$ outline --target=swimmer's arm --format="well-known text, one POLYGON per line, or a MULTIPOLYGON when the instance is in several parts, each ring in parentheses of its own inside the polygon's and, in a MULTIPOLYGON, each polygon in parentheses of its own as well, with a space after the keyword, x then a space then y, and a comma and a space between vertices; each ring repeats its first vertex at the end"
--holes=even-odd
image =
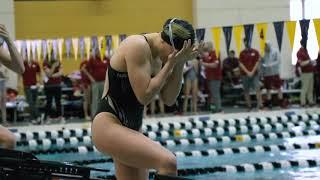
POLYGON ((165 83, 174 66, 174 63, 166 63, 157 75, 151 78, 151 73, 149 59, 150 57, 148 56, 149 52, 146 46, 145 42, 133 41, 127 44, 127 49, 125 56, 127 66, 127 70, 129 78, 129 80, 136 97, 141 104, 146 105, 150 103, 156 94, 158 94, 165 83))
POLYGON ((13 43, 11 39, 10 39, 7 41, 6 42, 8 46, 9 53, 6 52, 3 47, 0 47, 0 63, 2 64, 11 70, 19 74, 22 74, 24 71, 25 70, 22 58, 19 54, 13 43))
POLYGON ((183 72, 183 66, 184 66, 181 62, 180 64, 176 64, 170 76, 169 77, 167 82, 162 89, 160 93, 160 96, 163 101, 163 103, 169 106, 173 105, 176 101, 177 96, 178 96, 181 89, 182 84, 183 72))

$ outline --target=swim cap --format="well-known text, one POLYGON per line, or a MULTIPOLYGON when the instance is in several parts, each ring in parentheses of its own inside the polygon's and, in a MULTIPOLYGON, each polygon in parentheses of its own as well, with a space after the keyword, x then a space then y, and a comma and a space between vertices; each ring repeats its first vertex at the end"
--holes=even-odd
POLYGON ((166 42, 175 48, 175 49, 180 50, 182 49, 184 41, 191 39, 191 44, 193 45, 195 41, 195 34, 193 26, 188 22, 187 21, 175 18, 172 19, 168 19, 163 26, 163 29, 161 33, 161 38, 166 42))

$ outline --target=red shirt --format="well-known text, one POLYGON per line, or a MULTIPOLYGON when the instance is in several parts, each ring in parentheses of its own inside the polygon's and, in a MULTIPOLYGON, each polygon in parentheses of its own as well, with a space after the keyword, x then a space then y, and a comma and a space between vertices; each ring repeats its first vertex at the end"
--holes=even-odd
POLYGON ((84 68, 86 68, 88 61, 89 60, 83 60, 80 65, 81 78, 81 82, 86 85, 89 85, 91 83, 88 77, 82 70, 82 68, 86 67, 84 68))
MULTIPOLYGON (((48 81, 46 82, 45 83, 45 84, 50 85, 59 85, 62 81, 61 75, 60 77, 48 77, 48 81)), ((46 68, 51 69, 51 67, 53 63, 51 64, 46 61, 44 61, 43 64, 43 68, 46 69, 46 68)), ((55 68, 53 73, 55 73, 59 72, 61 64, 60 62, 58 66, 58 67, 55 68)))
MULTIPOLYGON (((252 71, 257 62, 259 61, 260 55, 258 51, 254 49, 250 48, 248 49, 244 49, 246 50, 241 51, 239 59, 239 62, 245 66, 248 71, 252 71)), ((241 71, 241 74, 245 76, 247 75, 240 67, 241 71)))
POLYGON ((91 74, 95 81, 100 82, 100 81, 104 81, 105 79, 106 72, 107 68, 107 60, 100 61, 102 60, 99 58, 96 59, 90 58, 87 64, 87 69, 90 74, 91 74))
POLYGON ((37 73, 40 73, 40 67, 38 63, 39 62, 33 61, 30 63, 29 63, 26 61, 24 61, 25 70, 23 74, 22 73, 23 80, 23 84, 25 87, 29 87, 33 85, 36 85, 37 81, 37 77, 36 79, 37 73))
POLYGON ((309 65, 304 66, 300 66, 300 65, 300 61, 301 62, 305 61, 310 60, 310 57, 307 50, 306 49, 301 47, 297 53, 297 58, 298 60, 296 65, 301 67, 301 72, 304 73, 310 73, 314 71, 314 67, 313 67, 312 63, 307 64, 309 65))
POLYGON ((203 57, 203 62, 208 63, 213 63, 218 62, 218 66, 213 68, 209 67, 205 67, 205 71, 206 79, 209 80, 221 80, 222 78, 221 62, 220 61, 217 57, 215 51, 211 51, 207 57, 203 57))

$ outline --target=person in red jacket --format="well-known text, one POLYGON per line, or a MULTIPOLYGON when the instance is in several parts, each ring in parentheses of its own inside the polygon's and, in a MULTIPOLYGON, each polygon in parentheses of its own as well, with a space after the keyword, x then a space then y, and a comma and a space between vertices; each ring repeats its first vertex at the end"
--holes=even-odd
POLYGON ((256 92, 257 106, 258 109, 262 109, 262 101, 259 80, 259 75, 258 70, 259 72, 260 59, 260 55, 258 51, 257 50, 250 47, 249 43, 247 38, 244 39, 245 48, 240 54, 239 61, 240 71, 241 69, 242 80, 245 98, 249 112, 252 108, 251 103, 250 93, 250 89, 251 89, 256 92))
POLYGON ((22 75, 23 83, 24 87, 24 91, 26 98, 28 105, 29 103, 31 118, 33 123, 38 123, 37 117, 38 118, 39 117, 38 114, 38 109, 36 106, 38 94, 38 89, 37 85, 40 81, 40 72, 41 72, 39 63, 35 60, 29 60, 25 59, 24 64, 25 68, 25 72, 22 75))
POLYGON ((44 92, 46 96, 45 120, 47 120, 47 123, 51 123, 50 121, 52 120, 48 119, 48 115, 50 116, 52 115, 59 118, 62 123, 64 120, 61 113, 62 108, 61 103, 62 87, 61 89, 62 75, 63 75, 62 66, 59 60, 54 58, 54 56, 52 52, 50 60, 48 57, 44 60, 43 65, 43 69, 45 74, 44 81, 44 92), (54 98, 56 106, 56 114, 52 114, 52 99, 54 98))
POLYGON ((92 118, 95 114, 97 110, 98 103, 102 97, 104 86, 104 82, 107 68, 108 60, 107 58, 103 60, 101 60, 100 54, 97 48, 96 50, 92 50, 92 53, 88 62, 86 66, 86 68, 89 74, 88 75, 89 78, 91 83, 91 101, 92 99, 91 106, 91 116, 92 118))
POLYGON ((221 62, 219 58, 217 58, 216 53, 213 48, 211 41, 210 43, 206 43, 206 48, 201 61, 201 65, 205 67, 205 74, 209 91, 210 93, 210 111, 214 113, 223 111, 222 110, 221 99, 221 87, 222 73, 221 62))
POLYGON ((306 49, 307 41, 306 39, 302 39, 300 42, 301 46, 297 53, 297 62, 296 66, 298 72, 301 77, 302 89, 301 87, 300 101, 301 107, 305 107, 306 105, 306 101, 308 98, 308 102, 310 106, 314 105, 313 93, 314 85, 314 67, 312 62, 308 53, 308 50, 306 49))
POLYGON ((84 98, 83 107, 84 115, 86 120, 90 120, 91 119, 89 115, 91 102, 91 83, 90 79, 94 79, 93 78, 89 72, 88 73, 87 68, 88 60, 83 60, 80 65, 81 79, 81 88, 83 91, 84 98))

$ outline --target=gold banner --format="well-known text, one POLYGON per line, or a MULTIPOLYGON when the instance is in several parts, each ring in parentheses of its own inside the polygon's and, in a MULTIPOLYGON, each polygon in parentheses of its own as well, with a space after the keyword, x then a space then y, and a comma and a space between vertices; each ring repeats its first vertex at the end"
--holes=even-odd
POLYGON ((288 34, 291 47, 291 49, 293 49, 294 43, 295 34, 296 26, 296 21, 287 21, 286 24, 288 34))
POLYGON ((220 58, 220 50, 221 46, 220 48, 221 33, 222 29, 221 27, 216 27, 218 28, 213 28, 211 29, 213 37, 213 39, 215 46, 215 50, 218 58, 219 56, 220 58))
POLYGON ((243 25, 237 25, 239 26, 235 26, 234 25, 233 30, 235 37, 236 47, 236 51, 238 56, 240 55, 241 49, 243 33, 244 30, 243 25))
POLYGON ((265 43, 267 39, 266 36, 267 31, 268 27, 268 24, 266 23, 260 23, 262 24, 257 24, 257 29, 259 37, 260 45, 260 51, 262 57, 264 54, 265 43))

